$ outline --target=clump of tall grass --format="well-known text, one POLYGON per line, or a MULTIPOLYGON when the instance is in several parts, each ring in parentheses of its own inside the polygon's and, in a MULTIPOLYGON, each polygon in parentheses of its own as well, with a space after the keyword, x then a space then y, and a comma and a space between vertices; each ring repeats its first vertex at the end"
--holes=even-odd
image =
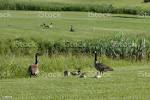
POLYGON ((70 53, 74 55, 81 55, 79 54, 91 55, 95 49, 96 49, 100 56, 106 56, 115 59, 126 59, 135 60, 150 59, 150 45, 149 47, 150 42, 148 38, 146 38, 139 36, 135 37, 131 37, 120 35, 115 35, 117 36, 108 37, 101 39, 94 40, 96 39, 90 40, 62 40, 56 41, 40 40, 36 40, 19 38, 12 40, 6 40, 0 41, 0 54, 3 55, 9 54, 20 55, 29 55, 33 54, 38 51, 39 52, 42 54, 47 54, 45 55, 51 56, 57 54, 68 54, 70 53))
MULTIPOLYGON (((70 55, 54 55, 50 57, 44 55, 39 57, 39 67, 41 75, 43 73, 60 72, 62 72, 62 74, 64 70, 74 70, 78 68, 85 69, 90 69, 92 64, 93 64, 93 60, 91 60, 91 57, 86 56, 82 55, 78 56, 74 56, 69 54, 70 55)), ((28 77, 27 72, 27 70, 30 64, 34 63, 34 54, 31 56, 20 56, 8 55, 0 56, 1 60, 0 58, 0 79, 3 78, 13 78, 28 77)))
MULTIPOLYGON (((50 57, 45 55, 40 56, 39 59, 39 66, 40 74, 39 76, 47 77, 51 77, 52 73, 59 73, 63 74, 63 71, 66 70, 73 71, 78 69, 79 68, 83 71, 87 72, 90 71, 95 71, 94 64, 94 55, 92 55, 88 56, 83 54, 81 55, 63 54, 60 55, 56 54, 50 57)), ((34 63, 34 54, 30 55, 32 56, 22 56, 8 55, 0 56, 0 79, 9 78, 16 78, 29 77, 28 73, 27 75, 27 70, 30 64, 34 63)), ((104 56, 103 57, 99 57, 99 61, 100 61, 114 68, 115 67, 123 66, 122 67, 133 65, 138 63, 136 61, 136 63, 123 60, 115 60, 108 58, 104 56)), ((146 62, 142 63, 143 64, 146 62)))

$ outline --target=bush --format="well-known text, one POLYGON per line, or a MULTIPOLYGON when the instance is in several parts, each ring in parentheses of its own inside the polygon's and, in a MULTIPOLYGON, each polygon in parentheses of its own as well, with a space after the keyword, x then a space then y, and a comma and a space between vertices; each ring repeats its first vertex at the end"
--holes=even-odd
POLYGON ((83 4, 85 5, 81 4, 72 4, 58 3, 54 3, 56 2, 51 3, 47 1, 48 2, 44 1, 45 2, 41 1, 37 1, 39 2, 33 1, 27 1, 23 0, 25 1, 14 0, 16 1, 12 0, 0 0, 1 4, 0 2, 0 10, 25 10, 42 11, 85 11, 90 12, 107 13, 112 13, 129 14, 139 14, 139 12, 146 13, 148 13, 149 15, 150 10, 143 10, 142 8, 138 7, 128 7, 130 6, 124 7, 116 8, 111 4, 83 4))
POLYGON ((76 55, 85 54, 87 55, 92 54, 95 49, 95 46, 100 56, 105 55, 111 58, 124 59, 132 59, 141 60, 144 58, 150 58, 150 50, 149 43, 150 45, 150 40, 139 36, 138 38, 132 37, 121 36, 119 35, 120 36, 111 37, 111 38, 95 40, 71 41, 64 40, 56 41, 42 41, 31 40, 19 38, 12 40, 10 40, 0 41, 0 54, 7 55, 7 54, 24 55, 31 55, 38 51, 44 54, 51 56, 54 54, 74 54, 76 55))

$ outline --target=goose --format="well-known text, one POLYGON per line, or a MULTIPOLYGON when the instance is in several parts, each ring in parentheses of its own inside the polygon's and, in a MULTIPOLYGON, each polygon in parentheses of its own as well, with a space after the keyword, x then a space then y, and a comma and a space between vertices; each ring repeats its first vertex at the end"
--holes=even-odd
POLYGON ((104 74, 102 73, 108 71, 113 71, 113 69, 106 65, 97 61, 97 52, 96 51, 94 52, 95 56, 94 62, 95 68, 99 73, 100 71, 100 74, 104 74))
POLYGON ((85 72, 84 72, 80 74, 79 77, 80 78, 86 78, 87 77, 85 72))
POLYGON ((28 69, 28 72, 31 79, 32 76, 36 76, 39 72, 38 63, 38 59, 37 58, 39 55, 39 53, 36 53, 35 56, 35 63, 30 65, 28 69))
POLYGON ((70 27, 70 32, 74 32, 75 31, 72 25, 70 27))
POLYGON ((70 73, 67 69, 66 71, 65 69, 64 74, 65 77, 70 76, 70 73))
POLYGON ((76 76, 81 74, 81 70, 79 69, 76 71, 74 71, 70 72, 71 75, 76 76))

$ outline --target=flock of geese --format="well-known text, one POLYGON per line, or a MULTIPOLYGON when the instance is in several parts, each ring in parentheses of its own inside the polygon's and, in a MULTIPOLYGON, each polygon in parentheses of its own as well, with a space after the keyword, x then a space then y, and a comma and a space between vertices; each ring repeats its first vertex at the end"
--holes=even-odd
MULTIPOLYGON (((42 27, 44 29, 48 29, 53 28, 53 23, 47 24, 49 23, 43 23, 39 26, 42 27)), ((71 32, 75 32, 75 30, 73 26, 74 25, 70 25, 69 30, 71 32)))
MULTIPOLYGON (((95 68, 97 71, 97 72, 96 76, 93 77, 97 78, 100 78, 103 74, 103 73, 108 71, 112 71, 114 70, 110 67, 102 63, 97 60, 97 53, 95 50, 94 54, 95 58, 94 59, 94 64, 95 68)), ((39 52, 38 54, 37 52, 35 55, 35 63, 30 65, 28 69, 28 73, 30 77, 35 76, 37 76, 38 72, 39 74, 38 61, 38 56, 40 56, 39 52)), ((72 75, 73 76, 79 76, 79 78, 86 78, 87 77, 85 72, 82 72, 81 69, 77 69, 77 71, 71 71, 71 72, 67 70, 64 71, 64 77, 67 77, 72 75)))

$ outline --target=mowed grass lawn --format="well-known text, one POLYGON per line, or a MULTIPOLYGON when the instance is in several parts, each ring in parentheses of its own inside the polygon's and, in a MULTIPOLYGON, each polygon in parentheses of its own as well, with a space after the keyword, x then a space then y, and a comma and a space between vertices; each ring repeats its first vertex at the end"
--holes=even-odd
POLYGON ((97 79, 91 77, 95 75, 95 72, 89 72, 87 73, 89 77, 82 79, 84 78, 72 77, 64 77, 63 78, 62 73, 56 74, 51 74, 43 76, 41 76, 37 78, 30 78, 10 79, 6 79, 0 80, 0 99, 3 100, 149 100, 150 96, 149 94, 150 92, 150 74, 149 65, 145 65, 141 66, 133 66, 119 67, 115 67, 113 72, 109 72, 104 74, 102 78, 97 79))
POLYGON ((134 36, 138 34, 145 34, 149 35, 150 31, 150 17, 142 17, 131 15, 108 14, 103 14, 84 12, 48 12, 28 11, 0 11, 0 34, 3 39, 23 37, 28 38, 39 38, 51 40, 58 40, 63 39, 67 40, 72 39, 78 40, 76 39, 86 39, 101 38, 104 36, 114 35, 119 34, 130 34, 134 36), (44 23, 47 24, 53 23, 53 27, 49 29, 43 29, 40 25, 44 23), (75 32, 71 32, 69 31, 70 27, 71 24, 75 30, 75 32))

